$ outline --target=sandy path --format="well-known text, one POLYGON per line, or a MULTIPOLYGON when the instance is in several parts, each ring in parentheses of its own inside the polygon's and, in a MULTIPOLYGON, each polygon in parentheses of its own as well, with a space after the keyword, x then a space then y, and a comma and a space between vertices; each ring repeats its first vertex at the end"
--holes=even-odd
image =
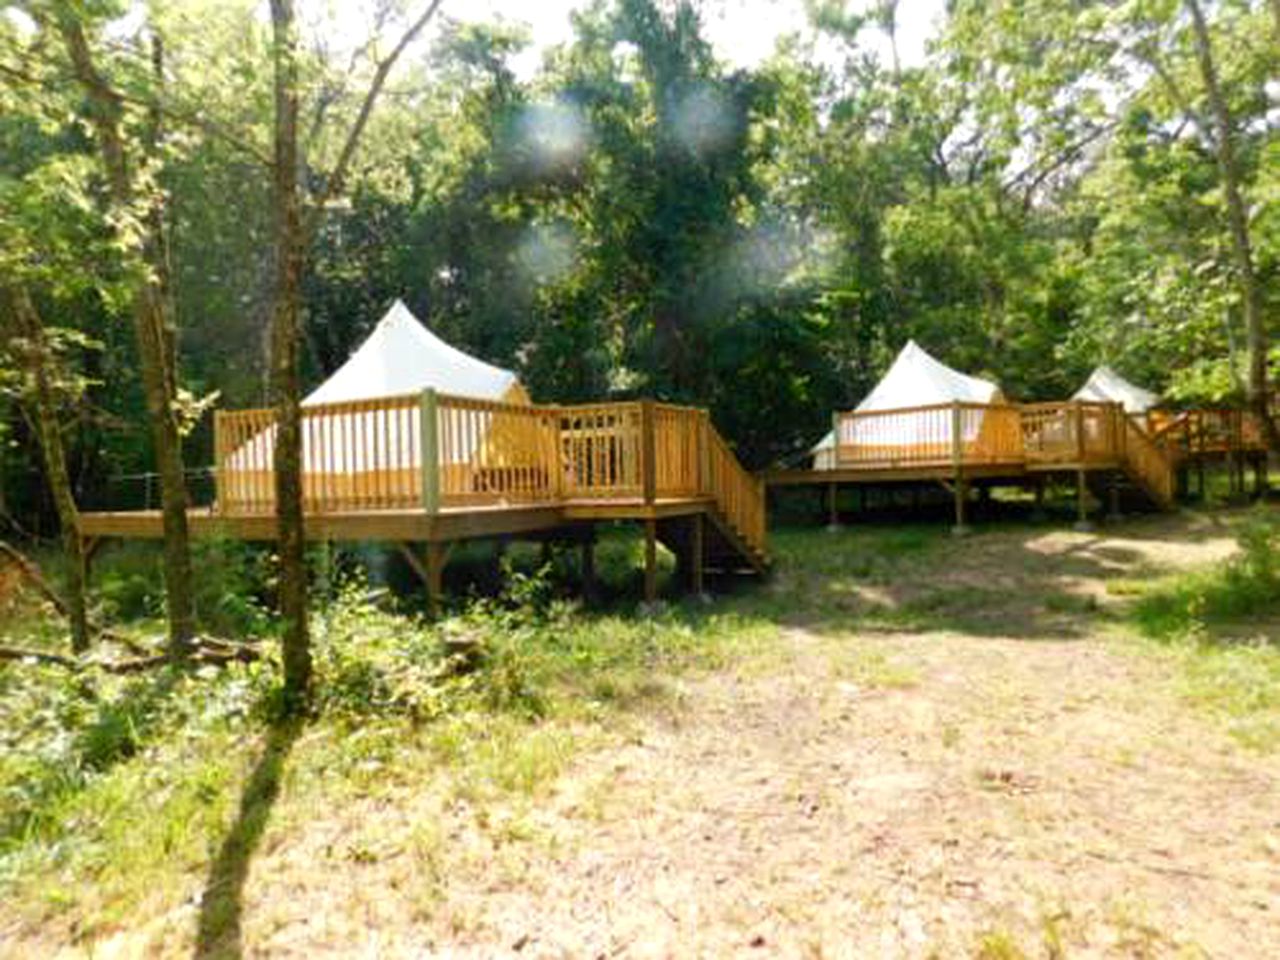
MULTIPOLYGON (((645 726, 634 744, 587 759, 537 815, 544 840, 528 852, 527 871, 519 883, 453 890, 448 901, 470 918, 465 932, 445 938, 452 950, 480 957, 519 947, 522 956, 786 956, 841 957, 963 956, 1013 943, 1031 955, 1280 957, 1280 764, 1244 752, 1181 702, 1158 662, 1125 654, 1099 640, 1025 640, 937 633, 854 636, 790 629, 777 665, 703 680, 683 688, 682 710, 645 726), (857 680, 869 652, 914 674, 914 686, 886 690, 857 680)), ((1102 581, 1077 575, 1080 557, 1091 556, 1111 572, 1212 562, 1228 554, 1232 541, 1208 528, 1170 545, 1140 525, 1137 538, 1053 533, 1030 546, 1051 564, 1063 557, 1062 585, 1099 595, 1102 581)), ((999 554, 1000 538, 990 538, 981 548, 999 554)))
POLYGON ((981 640, 938 634, 878 638, 877 644, 924 667, 917 687, 894 691, 864 690, 831 675, 830 644, 796 631, 787 637, 796 655, 786 671, 765 677, 721 676, 690 689, 680 722, 646 729, 641 742, 589 763, 541 819, 563 854, 532 858, 530 879, 513 889, 488 890, 472 948, 477 956, 522 943, 528 956, 721 956, 756 948, 764 955, 841 957, 959 955, 1006 934, 1028 951, 1050 956, 1055 942, 1074 955, 1161 955, 1196 946, 1218 957, 1280 957, 1280 776, 1214 735, 1170 699, 1146 667, 1087 644, 981 640), (584 823, 574 793, 596 777, 611 782, 605 813, 584 823))

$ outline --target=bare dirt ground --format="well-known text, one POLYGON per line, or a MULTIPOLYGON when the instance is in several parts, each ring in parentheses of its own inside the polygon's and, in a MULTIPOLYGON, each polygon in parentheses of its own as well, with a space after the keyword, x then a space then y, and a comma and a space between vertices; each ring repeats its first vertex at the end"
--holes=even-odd
MULTIPOLYGON (((1107 604, 1106 577, 1218 561, 1230 552, 1232 539, 1207 520, 1143 521, 1110 535, 993 533, 957 547, 953 580, 1008 592, 1007 617, 997 609, 982 630, 863 631, 828 622, 787 626, 777 652, 677 686, 666 707, 635 718, 627 735, 579 757, 545 794, 508 806, 415 792, 377 805, 321 812, 302 834, 268 839, 252 864, 244 895, 245 956, 656 957, 1017 957, 1280 956, 1280 761, 1242 749, 1180 700, 1166 664, 1091 633, 1087 612, 1055 610, 1032 622, 1030 587, 1046 585, 1107 604)), ((100 946, 94 956, 148 955, 183 937, 194 907, 100 946)))

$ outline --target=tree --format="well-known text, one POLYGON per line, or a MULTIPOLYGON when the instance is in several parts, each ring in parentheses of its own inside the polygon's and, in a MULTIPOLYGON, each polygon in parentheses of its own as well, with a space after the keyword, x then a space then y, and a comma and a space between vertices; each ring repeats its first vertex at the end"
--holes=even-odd
POLYGON ((1220 84, 1210 31, 1199 0, 1185 0, 1191 21, 1196 57, 1213 121, 1212 143, 1220 172, 1232 249, 1248 341, 1249 359, 1248 400, 1259 422, 1263 425, 1268 444, 1273 451, 1280 452, 1280 430, 1272 419, 1270 409, 1270 385, 1268 369, 1270 338, 1262 308, 1259 284, 1256 276, 1248 215, 1246 211, 1237 154, 1235 123, 1220 84))
POLYGON ((29 291, 24 284, 0 287, 0 302, 12 325, 6 336, 8 354, 18 362, 18 370, 25 374, 14 387, 30 406, 35 430, 43 455, 44 471, 57 511, 66 563, 65 599, 73 652, 82 653, 89 649, 91 638, 87 609, 85 556, 79 529, 79 514, 66 461, 59 411, 58 382, 58 363, 52 343, 29 291))
POLYGON ((328 202, 341 193, 351 164, 383 88, 398 59, 431 19, 443 0, 433 0, 411 24, 386 56, 378 59, 363 100, 308 215, 304 215, 299 173, 302 160, 299 149, 300 54, 293 0, 271 0, 274 100, 272 205, 276 280, 273 298, 271 384, 276 416, 274 467, 280 571, 279 601, 283 624, 282 642, 286 695, 297 708, 309 697, 312 667, 308 619, 302 472, 302 425, 299 344, 304 257, 309 235, 314 232, 328 202))
MULTIPOLYGON (((33 15, 61 37, 73 76, 84 96, 84 114, 96 137, 111 208, 107 219, 114 227, 119 244, 135 262, 131 309, 161 490, 164 539, 169 654, 175 661, 184 659, 190 654, 195 628, 181 419, 179 410, 175 330, 168 291, 169 265, 164 228, 164 196, 152 177, 159 158, 159 115, 153 112, 140 136, 133 124, 126 126, 127 100, 100 68, 85 29, 85 15, 74 3, 56 3, 50 18, 43 9, 33 9, 33 15)), ((159 73, 160 49, 157 40, 154 53, 159 73)))

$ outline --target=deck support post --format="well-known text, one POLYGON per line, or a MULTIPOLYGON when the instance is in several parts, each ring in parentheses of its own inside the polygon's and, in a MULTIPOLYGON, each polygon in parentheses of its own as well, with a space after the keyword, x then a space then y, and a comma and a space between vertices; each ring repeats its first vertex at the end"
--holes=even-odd
POLYGON ((828 520, 826 531, 833 533, 838 532, 840 528, 840 521, 838 509, 838 483, 828 483, 826 490, 826 505, 828 520))
POLYGON ((967 487, 963 473, 963 419, 962 406, 957 402, 953 402, 951 409, 951 447, 953 474, 953 489, 955 512, 955 523, 951 531, 953 536, 965 536, 971 531, 966 524, 966 516, 965 512, 967 492, 967 487))
POLYGON ((1109 509, 1107 517, 1107 522, 1117 522, 1124 519, 1120 508, 1120 480, 1118 471, 1113 471, 1109 477, 1108 486, 1109 509))
POLYGON ((1081 532, 1090 532, 1095 528, 1088 518, 1088 504, 1087 471, 1081 466, 1077 471, 1077 519, 1074 525, 1074 529, 1081 532))
POLYGON ((1047 513, 1045 507, 1045 499, 1046 485, 1043 477, 1037 477, 1034 482, 1033 492, 1034 496, 1034 503, 1031 518, 1033 522, 1044 522, 1047 518, 1047 513))
POLYGON ((963 476, 958 475, 953 482, 953 486, 955 513, 955 523, 951 532, 953 536, 964 536, 970 533, 971 529, 966 523, 966 510, 967 486, 963 476))
POLYGON ((427 595, 428 614, 433 618, 439 616, 442 593, 442 576, 448 553, 449 544, 437 542, 427 542, 424 557, 420 559, 411 543, 398 544, 401 554, 424 585, 427 595))
POLYGON ((433 618, 439 617, 442 611, 443 595, 443 573, 447 558, 448 544, 432 541, 426 545, 426 584, 429 615, 433 618))
POLYGON ((586 531, 581 541, 581 573, 584 595, 589 602, 596 601, 598 592, 595 559, 595 532, 594 527, 590 527, 586 531))
POLYGON ((651 517, 644 520, 644 600, 647 605, 651 605, 657 602, 657 559, 656 555, 657 537, 657 520, 651 517))
POLYGON ((703 514, 697 513, 691 519, 691 525, 689 546, 688 550, 689 558, 690 587, 695 598, 701 598, 704 594, 704 529, 705 519, 703 514))

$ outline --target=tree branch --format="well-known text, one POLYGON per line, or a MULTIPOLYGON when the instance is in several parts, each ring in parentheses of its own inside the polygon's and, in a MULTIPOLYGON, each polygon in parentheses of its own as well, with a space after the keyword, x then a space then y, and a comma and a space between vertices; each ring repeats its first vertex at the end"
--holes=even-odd
POLYGON ((423 14, 411 24, 387 57, 379 62, 359 112, 347 136, 333 170, 318 198, 309 221, 307 233, 311 234, 315 218, 326 203, 343 189, 349 168, 373 109, 391 71, 404 51, 422 31, 442 4, 443 0, 432 0, 423 14))

